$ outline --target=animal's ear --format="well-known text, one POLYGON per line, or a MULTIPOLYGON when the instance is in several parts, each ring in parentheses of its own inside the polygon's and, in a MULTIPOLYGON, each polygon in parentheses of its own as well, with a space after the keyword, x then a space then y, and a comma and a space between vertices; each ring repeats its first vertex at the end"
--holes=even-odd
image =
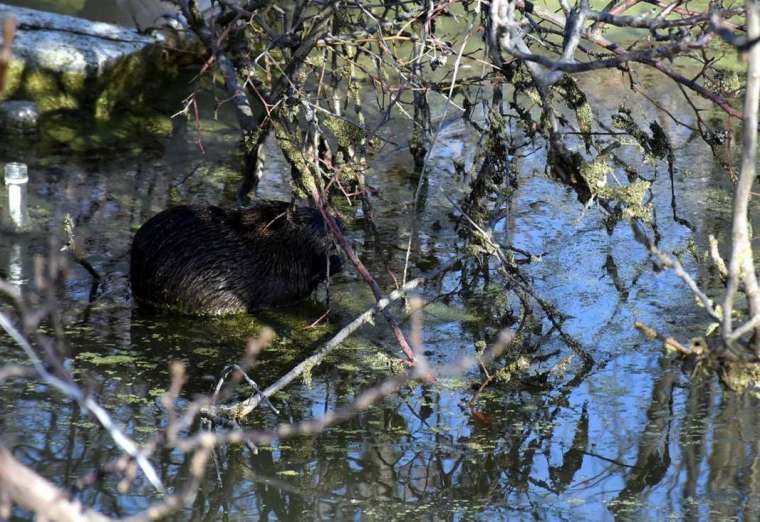
POLYGON ((291 215, 292 221, 303 227, 308 227, 314 233, 318 235, 323 235, 325 232, 325 226, 320 213, 317 209, 309 207, 298 207, 293 210, 291 215))

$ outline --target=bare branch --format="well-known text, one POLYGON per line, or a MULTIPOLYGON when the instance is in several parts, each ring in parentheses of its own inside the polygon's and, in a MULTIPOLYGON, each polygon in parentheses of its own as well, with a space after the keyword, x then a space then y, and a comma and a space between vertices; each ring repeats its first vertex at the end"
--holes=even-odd
POLYGON ((672 269, 677 276, 689 287, 692 292, 699 300, 710 317, 716 320, 721 321, 721 316, 717 311, 713 302, 699 287, 692 277, 686 271, 678 259, 670 256, 661 251, 649 237, 645 233, 638 221, 632 221, 631 226, 633 230, 635 238, 641 243, 646 246, 652 256, 653 256, 666 268, 672 269))
POLYGON ((376 315, 392 303, 418 287, 428 280, 448 270, 460 260, 454 259, 429 276, 413 279, 400 288, 392 292, 386 297, 381 298, 373 307, 367 310, 344 327, 312 355, 294 367, 274 383, 261 392, 238 404, 221 406, 209 409, 205 413, 212 417, 216 417, 220 414, 231 416, 237 419, 243 418, 250 414, 261 402, 261 397, 270 397, 282 389, 302 374, 308 368, 312 368, 318 364, 353 333, 362 326, 372 321, 376 315))
MULTIPOLYGON (((728 269, 729 277, 723 303, 722 332, 724 340, 730 346, 732 339, 732 315, 735 298, 740 282, 743 286, 748 302, 750 315, 755 319, 760 313, 760 292, 754 265, 748 218, 749 203, 756 174, 758 111, 760 96, 760 45, 756 45, 750 50, 748 58, 747 83, 745 96, 741 170, 735 193, 733 213, 732 238, 732 250, 728 269)), ((760 36, 760 4, 753 0, 747 0, 745 3, 747 14, 748 38, 754 39, 760 36)), ((755 353, 760 358, 760 326, 756 326, 753 344, 755 353)))
MULTIPOLYGON (((72 499, 52 483, 24 465, 15 459, 8 449, 0 445, 0 497, 5 496, 26 509, 36 514, 39 520, 48 520, 60 522, 106 522, 113 519, 102 515, 85 506, 77 499, 72 499)), ((4 519, 10 516, 10 512, 6 513, 0 512, 0 516, 4 519)))
POLYGON ((117 446, 136 461, 151 484, 159 491, 165 491, 157 472, 135 442, 124 433, 113 421, 107 411, 100 406, 93 398, 83 393, 78 387, 55 376, 48 372, 26 338, 19 332, 6 315, 0 312, 0 326, 14 341, 23 351, 32 364, 37 374, 47 383, 78 403, 82 409, 93 414, 100 423, 107 431, 117 446))
POLYGON ((6 17, 3 23, 2 44, 0 47, 0 94, 2 94, 5 88, 5 80, 7 68, 12 56, 12 43, 15 36, 16 25, 14 17, 6 17))

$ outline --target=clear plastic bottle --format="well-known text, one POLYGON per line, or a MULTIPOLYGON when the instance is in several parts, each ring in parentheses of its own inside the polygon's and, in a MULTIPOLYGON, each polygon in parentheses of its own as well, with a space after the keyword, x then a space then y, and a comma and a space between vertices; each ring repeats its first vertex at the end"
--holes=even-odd
POLYGON ((29 226, 29 220, 27 196, 28 182, 29 181, 28 174, 27 165, 23 163, 9 163, 5 165, 4 174, 4 181, 7 189, 8 197, 8 215, 11 226, 18 230, 23 230, 29 226))

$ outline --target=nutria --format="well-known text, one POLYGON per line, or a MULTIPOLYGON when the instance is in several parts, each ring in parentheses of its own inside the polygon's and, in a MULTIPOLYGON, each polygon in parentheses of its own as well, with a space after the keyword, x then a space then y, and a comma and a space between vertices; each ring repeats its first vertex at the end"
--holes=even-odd
POLYGON ((342 261, 336 253, 319 210, 312 208, 290 206, 287 202, 258 200, 252 207, 242 210, 227 210, 217 207, 177 206, 159 213, 146 222, 136 233, 132 244, 130 275, 133 296, 139 305, 193 315, 221 315, 247 312, 296 302, 310 295, 320 282, 341 269, 342 261))

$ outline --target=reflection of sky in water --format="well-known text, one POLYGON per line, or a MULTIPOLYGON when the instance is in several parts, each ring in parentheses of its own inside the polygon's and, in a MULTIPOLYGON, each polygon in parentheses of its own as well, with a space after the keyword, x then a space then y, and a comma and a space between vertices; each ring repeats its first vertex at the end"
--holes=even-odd
MULTIPOLYGON (((282 442, 252 457, 243 450, 223 450, 218 461, 225 488, 217 488, 215 472, 210 473, 200 510, 223 506, 232 516, 321 512, 333 519, 337 512, 354 519, 357 509, 370 516, 434 513, 441 518, 483 517, 612 519, 610 503, 668 448, 671 461, 660 478, 626 500, 633 515, 653 519, 688 511, 689 494, 704 496, 720 486, 727 496, 749 495, 749 487, 718 478, 721 463, 711 457, 717 431, 737 449, 749 443, 727 428, 725 397, 713 382, 690 386, 676 363, 663 356, 658 344, 645 341, 632 327, 636 319, 686 341, 705 321, 685 288, 672 273, 657 273, 625 223, 608 235, 598 208, 582 209, 574 194, 543 175, 545 157, 537 152, 520 162, 520 185, 508 216, 495 227, 495 239, 543 256, 541 261, 523 267, 540 295, 570 317, 564 326, 597 361, 580 385, 561 388, 581 366, 574 360, 555 387, 531 389, 514 384, 493 386, 478 404, 493 424, 479 424, 461 405, 472 397, 471 379, 445 379, 436 387, 417 386, 315 439, 282 442), (586 407, 588 412, 587 447, 569 484, 557 480, 586 407), (526 469, 516 469, 515 462, 533 452, 526 469), (643 459, 654 448, 660 448, 648 465, 643 459)), ((72 158, 64 154, 30 162, 30 212, 35 231, 0 242, 0 268, 9 277, 30 278, 34 255, 47 253, 45 237, 67 211, 78 221, 78 234, 94 264, 106 274, 94 305, 89 308, 90 279, 80 267, 74 266, 67 286, 70 344, 77 352, 133 357, 126 366, 101 366, 81 356, 75 365, 95 391, 139 439, 164 420, 154 398, 167 383, 166 360, 183 358, 192 372, 188 394, 209 390, 221 368, 238 357, 246 335, 256 332, 253 319, 240 323, 199 319, 140 317, 130 309, 127 281, 129 239, 137 226, 174 199, 232 205, 237 181, 228 153, 236 141, 233 135, 206 133, 204 159, 192 144, 134 158, 72 158), (196 165, 211 165, 210 172, 194 172, 196 165)), ((18 454, 55 480, 73 479, 113 457, 92 454, 107 439, 44 387, 0 385, 8 406, 2 431, 23 439, 18 454)), ((397 352, 387 329, 379 318, 376 327, 362 329, 348 347, 337 352, 314 373, 311 388, 299 381, 273 399, 284 411, 280 420, 260 411, 254 421, 265 427, 282 420, 307 418, 343 404, 385 375, 367 361, 379 346, 397 352)), ((357 226, 350 230, 352 242, 387 289, 393 284, 387 269, 399 276, 411 228, 411 195, 416 187, 405 152, 395 151, 374 159, 367 181, 381 191, 376 201, 377 237, 357 226)), ((469 185, 454 177, 453 159, 472 163, 473 132, 457 121, 443 126, 429 162, 430 179, 413 264, 430 258, 444 260, 455 254, 459 240, 452 223, 448 197, 459 199, 469 185)), ((680 216, 697 225, 697 245, 724 226, 698 194, 722 191, 704 147, 694 140, 679 151, 679 174, 676 179, 680 216)), ((491 334, 462 316, 476 315, 477 296, 466 302, 457 296, 426 314, 424 340, 432 362, 441 365, 473 352, 474 343, 491 334)), ((321 314, 321 307, 307 304, 258 317, 291 338, 264 353, 254 378, 266 386, 329 333, 328 329, 306 334, 303 328, 321 314)), ((656 210, 665 252, 685 246, 689 231, 671 220, 668 172, 658 163, 656 210)), ((351 270, 337 279, 332 296, 341 324, 372 303, 369 293, 351 270)), ((288 193, 287 167, 281 157, 270 153, 260 196, 284 199, 288 193)), ((539 353, 559 353, 539 366, 546 370, 570 352, 556 336, 545 339, 539 353)), ((114 484, 106 480, 101 491, 82 498, 113 510, 114 484)), ((141 482, 134 495, 118 500, 122 509, 136 509, 149 501, 149 490, 141 482)), ((747 431, 756 421, 748 400, 729 409, 747 431)), ((181 474, 182 457, 172 453, 161 462, 181 474)), ((459 285, 457 272, 445 278, 442 290, 450 293, 459 285)), ((635 147, 623 147, 619 154, 630 161, 638 157, 635 147)), ((0 352, 4 359, 15 353, 3 339, 0 352)), ((649 179, 653 167, 635 163, 649 179)), ((685 267, 695 273, 695 264, 685 255, 685 267)), ((471 369, 466 377, 479 378, 478 369, 471 369)), ((403 127, 388 131, 403 137, 403 127)), ((677 134, 677 146, 688 136, 677 134)))

